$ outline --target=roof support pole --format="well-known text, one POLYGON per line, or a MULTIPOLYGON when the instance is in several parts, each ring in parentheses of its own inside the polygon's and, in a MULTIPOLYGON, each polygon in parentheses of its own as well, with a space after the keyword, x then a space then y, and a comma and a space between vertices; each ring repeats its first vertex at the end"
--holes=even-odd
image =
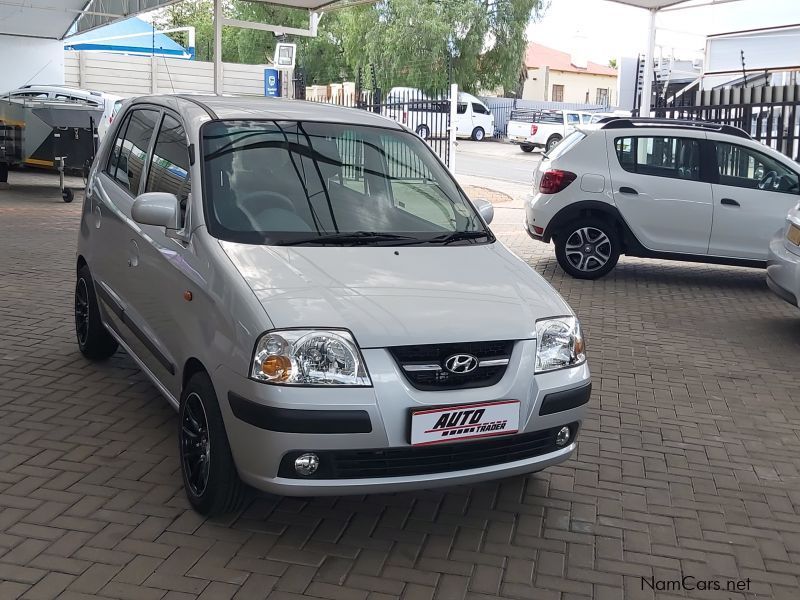
POLYGON ((651 117, 650 105, 652 93, 653 73, 653 63, 655 46, 657 9, 650 9, 648 33, 648 41, 647 48, 644 60, 642 92, 639 113, 639 117, 651 117))
POLYGON ((223 92, 222 51, 223 0, 214 0, 214 38, 213 42, 214 52, 214 93, 220 96, 223 92))

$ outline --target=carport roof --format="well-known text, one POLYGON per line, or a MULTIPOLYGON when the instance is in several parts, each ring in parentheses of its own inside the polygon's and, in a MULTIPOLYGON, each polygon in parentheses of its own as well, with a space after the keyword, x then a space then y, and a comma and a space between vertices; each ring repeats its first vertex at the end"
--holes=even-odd
MULTIPOLYGON (((53 39, 62 39, 70 33, 81 33, 138 14, 179 2, 181 0, 0 0, 0 34, 53 39)), ((262 2, 290 7, 313 10, 332 4, 335 0, 255 0, 262 2)))

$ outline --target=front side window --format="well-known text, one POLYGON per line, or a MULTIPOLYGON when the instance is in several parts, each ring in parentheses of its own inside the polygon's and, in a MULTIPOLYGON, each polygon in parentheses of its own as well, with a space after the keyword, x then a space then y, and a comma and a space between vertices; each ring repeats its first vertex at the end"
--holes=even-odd
POLYGON ((472 105, 473 112, 477 114, 489 114, 489 112, 483 105, 479 103, 473 102, 472 105))
POLYGON ((494 240, 446 170, 423 142, 413 135, 389 129, 342 124, 288 121, 214 121, 202 126, 205 211, 210 233, 218 238, 236 242, 275 245, 304 244, 375 245, 466 243, 486 243, 494 240))
POLYGON ((130 112, 129 116, 119 129, 119 134, 112 151, 108 167, 108 174, 120 185, 134 196, 138 194, 140 182, 150 141, 157 124, 159 112, 152 109, 137 109, 130 112))
POLYGON ((772 157, 758 151, 738 145, 722 142, 715 142, 717 163, 719 174, 719 184, 725 185, 770 191, 796 194, 800 192, 800 187, 797 174, 772 157))
POLYGON ((699 139, 670 137, 628 137, 615 139, 615 148, 618 159, 623 169, 638 174, 691 180, 700 180, 700 143, 699 139))
POLYGON ((181 227, 185 216, 186 204, 190 189, 190 167, 187 142, 183 126, 175 118, 167 114, 164 118, 155 144, 148 175, 145 191, 154 191, 172 193, 178 198, 181 209, 181 227))

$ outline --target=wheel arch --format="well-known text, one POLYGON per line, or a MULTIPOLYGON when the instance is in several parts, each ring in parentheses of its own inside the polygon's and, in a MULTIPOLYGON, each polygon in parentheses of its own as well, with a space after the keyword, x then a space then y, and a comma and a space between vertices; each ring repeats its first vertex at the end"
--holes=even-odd
POLYGON ((190 378, 198 373, 204 373, 210 377, 210 373, 209 372, 200 360, 195 357, 190 357, 185 362, 182 370, 181 387, 181 391, 185 388, 190 378))
POLYGON ((549 222, 543 234, 543 239, 546 243, 551 241, 565 225, 579 218, 588 217, 599 217, 614 224, 617 228, 624 250, 633 238, 632 234, 616 206, 598 200, 587 200, 571 204, 561 209, 549 222))
POLYGON ((80 272, 80 271, 84 266, 88 266, 87 262, 83 256, 79 254, 77 258, 76 265, 76 273, 80 272))

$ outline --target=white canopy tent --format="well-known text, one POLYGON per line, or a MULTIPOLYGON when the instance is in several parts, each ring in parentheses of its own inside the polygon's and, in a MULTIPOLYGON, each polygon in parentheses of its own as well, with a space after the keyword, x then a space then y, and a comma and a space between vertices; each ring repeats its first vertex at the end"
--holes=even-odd
POLYGON ((645 67, 643 74, 642 99, 639 111, 640 115, 647 117, 651 116, 650 106, 653 78, 653 59, 655 47, 656 31, 656 15, 662 12, 695 8, 722 4, 739 1, 740 0, 609 0, 617 3, 644 9, 649 11, 649 17, 648 38, 644 61, 645 67))

